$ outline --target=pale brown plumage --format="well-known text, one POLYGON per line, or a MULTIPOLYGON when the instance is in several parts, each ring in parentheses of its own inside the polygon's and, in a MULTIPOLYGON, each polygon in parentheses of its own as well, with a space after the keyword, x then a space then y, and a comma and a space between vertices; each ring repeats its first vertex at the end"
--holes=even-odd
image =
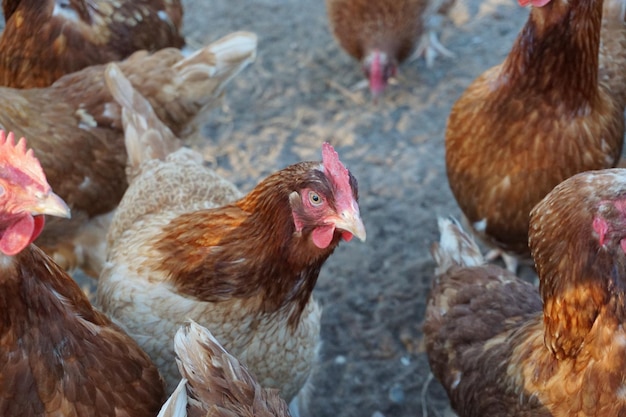
POLYGON ((3 8, 6 24, 0 40, 0 85, 18 88, 47 87, 62 76, 93 65, 122 60, 138 50, 154 51, 168 47, 181 48, 185 41, 180 32, 183 12, 180 0, 123 0, 119 1, 103 0, 3 0, 3 8))
MULTIPOLYGON (((624 131, 624 90, 626 54, 621 46, 626 35, 623 10, 619 13, 607 13, 604 20, 603 53, 599 55, 603 2, 599 0, 553 0, 543 7, 534 7, 505 62, 485 72, 473 82, 454 105, 449 116, 446 134, 446 166, 450 186, 459 205, 474 230, 491 245, 506 252, 528 258, 528 216, 532 208, 557 184, 578 172, 615 166, 621 153, 624 131)), ((608 9, 623 4, 623 0, 607 0, 608 9)))
MULTIPOLYGON (((295 164, 269 176, 246 196, 242 196, 235 186, 204 166, 200 155, 184 147, 162 159, 142 160, 146 155, 139 155, 137 172, 116 212, 108 236, 109 245, 107 263, 98 281, 98 302, 108 314, 116 318, 152 357, 167 381, 170 391, 175 388, 180 378, 171 341, 179 327, 190 318, 210 330, 223 345, 257 376, 262 387, 280 389, 280 395, 288 402, 303 388, 315 364, 319 342, 320 308, 311 295, 321 268, 341 239, 365 238, 365 231, 358 211, 356 182, 327 143, 324 147, 324 162, 304 162, 295 164)), ((155 126, 158 120, 149 112, 126 121, 155 126)), ((107 71, 108 82, 120 85, 119 73, 107 71)), ((147 106, 127 106, 124 110, 135 114, 147 106)), ((167 136, 152 134, 156 141, 167 136)), ((137 96, 130 100, 120 100, 125 103, 136 102, 137 96)))
MULTIPOLYGON (((65 268, 78 266, 92 271, 97 277, 105 255, 101 244, 110 221, 108 215, 117 205, 127 186, 125 171, 127 160, 119 106, 104 84, 103 74, 104 66, 95 66, 64 76, 48 88, 22 90, 0 87, 0 94, 4 99, 0 108, 0 128, 11 129, 19 135, 27 136, 41 163, 51 184, 57 192, 72 208, 73 218, 50 221, 37 243, 65 268), (98 223, 94 230, 92 220, 98 223)), ((222 38, 185 58, 179 50, 172 48, 164 49, 153 54, 141 50, 118 65, 140 92, 153 104, 159 116, 179 138, 191 135, 202 122, 208 110, 219 103, 224 87, 232 77, 254 59, 256 50, 256 35, 245 32, 237 32, 222 38)))
POLYGON ((183 379, 158 416, 161 417, 290 417, 288 406, 275 389, 264 389, 256 379, 237 358, 227 352, 208 330, 192 321, 179 329, 175 338, 175 348, 178 366, 183 379), (187 403, 184 408, 181 403, 187 403))
POLYGON ((457 224, 443 221, 441 244, 432 249, 443 272, 436 276, 429 296, 424 327, 426 347, 432 371, 446 388, 452 405, 460 417, 493 415, 504 416, 580 416, 593 417, 622 415, 626 413, 626 399, 623 395, 626 378, 626 332, 622 325, 625 319, 626 235, 626 170, 615 169, 581 173, 561 183, 539 203, 530 215, 530 245, 540 279, 540 290, 503 269, 492 265, 484 265, 475 245, 472 253, 463 249, 464 255, 454 251, 461 246, 449 243, 469 239, 457 224))
POLYGON ((43 225, 43 215, 69 216, 69 208, 51 190, 40 167, 31 152, 25 152, 24 142, 16 146, 0 132, 0 187, 3 191, 0 207, 0 345, 0 414, 4 417, 74 416, 79 417, 150 417, 155 415, 165 397, 164 386, 156 367, 134 341, 105 316, 91 306, 87 298, 75 282, 36 246, 30 244, 43 225))

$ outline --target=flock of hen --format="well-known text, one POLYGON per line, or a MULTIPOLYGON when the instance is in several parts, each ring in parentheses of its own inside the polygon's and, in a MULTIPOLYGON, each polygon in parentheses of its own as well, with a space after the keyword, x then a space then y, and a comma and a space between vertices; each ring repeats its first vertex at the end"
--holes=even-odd
MULTIPOLYGON (((291 409, 304 415, 320 342, 320 307, 311 296, 321 268, 341 240, 365 239, 367 233, 359 212, 357 182, 329 143, 322 146, 322 161, 297 163, 267 177, 246 195, 204 165, 201 155, 182 145, 219 101, 226 84, 255 58, 257 42, 254 33, 236 32, 196 51, 186 51, 180 31, 183 11, 179 0, 2 0, 6 26, 0 41, 0 78, 3 101, 0 122, 0 416, 288 416, 291 409), (96 310, 65 270, 80 268, 98 279, 96 310)), ((531 0, 532 10, 507 59, 475 80, 451 109, 446 134, 446 164, 449 183, 470 229, 495 251, 486 257, 456 220, 439 218, 441 238, 431 249, 437 266, 423 327, 431 370, 446 388, 454 410, 461 416, 626 416, 626 170, 618 169, 624 135, 626 95, 626 0, 531 0), (517 260, 532 257, 539 279, 539 289, 515 276, 517 260), (500 253, 509 269, 486 263, 500 253)), ((379 98, 401 63, 414 53, 447 53, 427 26, 433 14, 445 14, 453 3, 422 0, 326 0, 330 26, 339 44, 361 63, 373 96, 379 98)))

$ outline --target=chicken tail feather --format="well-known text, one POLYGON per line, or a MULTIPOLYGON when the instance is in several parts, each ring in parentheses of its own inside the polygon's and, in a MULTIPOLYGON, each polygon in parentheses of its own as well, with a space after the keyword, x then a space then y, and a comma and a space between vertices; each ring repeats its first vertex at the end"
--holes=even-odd
POLYGON ((437 265, 436 274, 442 274, 454 265, 463 266, 478 266, 485 263, 484 258, 478 246, 471 236, 466 233, 458 221, 452 217, 444 218, 439 217, 438 223, 440 234, 440 241, 433 244, 431 250, 431 254, 437 265))
POLYGON ((112 63, 106 67, 104 75, 106 84, 113 97, 122 108, 122 118, 125 134, 125 143, 128 155, 127 175, 130 182, 139 172, 141 164, 147 160, 158 159, 163 160, 166 156, 180 148, 180 142, 166 125, 158 118, 151 105, 133 86, 116 64, 112 63))
POLYGON ((198 83, 209 82, 217 87, 213 89, 218 93, 222 91, 222 87, 256 58, 257 38, 256 34, 249 32, 234 32, 193 53, 173 66, 184 81, 181 85, 190 87, 190 92, 195 91, 191 87, 194 82, 198 83))
POLYGON ((163 405, 157 417, 187 417, 187 407, 188 401, 186 391, 187 380, 183 378, 169 398, 163 405))
POLYGON ((179 329, 175 337, 175 348, 179 370, 183 378, 187 379, 187 390, 189 407, 202 410, 201 415, 240 415, 237 410, 252 410, 255 416, 289 416, 289 412, 286 404, 279 396, 276 390, 262 388, 251 373, 233 356, 227 352, 209 330, 191 321, 179 329))
MULTIPOLYGON (((257 40, 256 34, 249 32, 234 32, 191 54, 175 64, 172 68, 176 73, 170 84, 176 97, 182 98, 178 108, 174 107, 167 110, 179 115, 174 118, 184 118, 191 107, 191 113, 200 116, 204 115, 220 101, 215 99, 221 96, 226 85, 256 58, 257 40)), ((195 125, 199 124, 202 120, 195 120, 195 125)), ((190 132, 180 132, 185 136, 190 132)), ((176 105, 177 100, 171 102, 176 105)))

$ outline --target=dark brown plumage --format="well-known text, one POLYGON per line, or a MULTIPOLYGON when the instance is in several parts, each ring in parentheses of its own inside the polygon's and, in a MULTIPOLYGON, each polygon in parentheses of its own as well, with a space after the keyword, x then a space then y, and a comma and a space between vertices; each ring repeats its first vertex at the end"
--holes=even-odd
POLYGON ((626 332, 622 325, 626 317, 626 170, 615 169, 577 174, 559 185, 541 201, 531 213, 530 228, 530 245, 540 279, 540 291, 500 267, 484 265, 477 248, 471 254, 457 243, 469 239, 456 224, 444 221, 440 225, 442 232, 441 243, 433 249, 440 273, 435 279, 428 301, 424 330, 427 352, 432 371, 445 387, 453 407, 461 417, 493 415, 504 416, 616 416, 626 414, 626 399, 623 395, 626 377, 626 332))
POLYGON ((163 383, 155 366, 135 342, 105 316, 93 308, 84 294, 75 282, 37 247, 31 244, 43 225, 43 215, 69 216, 69 208, 51 190, 39 165, 31 152, 27 152, 23 141, 14 147, 11 136, 5 141, 4 133, 0 134, 0 187, 3 191, 0 204, 0 350, 0 415, 7 417, 39 417, 56 415, 83 417, 152 417, 159 410, 165 394, 163 383))
POLYGON ((507 252, 528 258, 528 216, 531 210, 552 188, 565 179, 581 171, 614 167, 621 153, 624 132, 623 71, 615 70, 626 65, 626 54, 618 41, 626 36, 622 15, 609 14, 606 18, 623 22, 616 25, 607 25, 603 37, 610 39, 614 49, 605 48, 599 56, 601 22, 603 5, 601 0, 553 0, 543 7, 533 7, 528 20, 505 61, 500 65, 490 69, 473 82, 454 105, 449 116, 446 134, 446 164, 449 183, 457 202, 475 231, 492 245, 507 252), (605 74, 619 74, 608 80, 605 74))
POLYGON ((6 24, 0 40, 0 85, 18 88, 47 87, 62 76, 93 65, 122 60, 138 50, 154 51, 168 47, 181 48, 185 43, 180 32, 183 12, 180 0, 2 0, 6 24))
POLYGON ((92 308, 84 294, 72 279, 35 246, 31 246, 14 257, 10 267, 1 267, 3 279, 0 283, 0 338, 2 345, 0 360, 2 374, 0 381, 0 414, 5 417, 22 417, 56 415, 89 417, 106 416, 154 416, 160 407, 165 395, 164 386, 157 369, 135 342, 105 316, 92 308))

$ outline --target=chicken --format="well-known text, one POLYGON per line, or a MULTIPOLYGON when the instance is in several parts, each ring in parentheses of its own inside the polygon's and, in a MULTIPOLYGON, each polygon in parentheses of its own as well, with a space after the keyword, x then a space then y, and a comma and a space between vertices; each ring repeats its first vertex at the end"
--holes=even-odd
MULTIPOLYGON (((71 220, 62 219, 50 221, 36 243, 49 254, 64 268, 80 267, 97 276, 106 255, 104 241, 113 209, 117 206, 127 186, 125 171, 127 157, 119 105, 114 101, 104 83, 103 74, 104 66, 93 66, 63 77, 47 88, 22 90, 0 87, 0 94, 3 98, 0 114, 0 129, 14 130, 16 134, 30 138, 30 144, 41 163, 52 187, 71 207, 73 215, 71 220)), ((238 32, 227 36, 184 58, 179 50, 170 47, 152 54, 140 51, 118 64, 134 85, 153 103, 158 114, 178 137, 189 137, 202 122, 209 109, 218 104, 225 85, 255 57, 257 36, 247 32, 238 32)))
POLYGON ((478 248, 456 223, 440 220, 441 242, 432 251, 439 268, 427 304, 424 332, 426 348, 432 372, 447 390, 452 406, 461 417, 478 416, 620 416, 626 414, 626 399, 623 394, 626 377, 626 333, 624 329, 626 273, 626 169, 579 173, 560 184, 532 210, 530 224, 530 246, 540 280, 540 290, 496 265, 484 265, 478 248))
POLYGON ((417 47, 426 54, 430 63, 434 49, 448 56, 452 54, 440 45, 432 30, 425 31, 425 25, 429 25, 429 19, 440 10, 448 10, 455 0, 447 0, 444 5, 443 0, 384 0, 380 1, 358 0, 326 0, 329 23, 335 38, 342 48, 351 56, 360 62, 363 72, 368 80, 371 93, 375 99, 384 92, 390 78, 396 75, 398 66, 413 54, 417 47))
POLYGON ((44 225, 44 215, 68 217, 70 212, 63 200, 52 192, 41 167, 31 150, 27 151, 24 138, 15 145, 13 134, 0 133, 0 254, 0 342, 2 346, 0 350, 0 414, 4 417, 63 416, 90 417, 150 417, 156 414, 165 398, 164 385, 154 364, 132 339, 100 312, 94 309, 76 283, 36 246, 31 244, 44 225))
MULTIPOLYGON (((619 89, 623 90, 626 60, 626 49, 607 50, 599 57, 600 33, 603 2, 583 0, 537 0, 511 51, 503 63, 486 71, 472 83, 453 106, 449 116, 445 139, 447 173, 451 190, 473 230, 492 247, 504 252, 508 268, 515 272, 518 258, 528 259, 528 216, 532 208, 557 184, 580 171, 615 167, 621 153, 624 134, 624 106, 619 89), (608 68, 615 68, 613 77, 607 80, 603 75, 608 68)), ((621 22, 614 31, 604 33, 603 38, 623 39, 626 34, 622 10, 620 15, 608 14, 606 18, 621 22)))
POLYGON ((3 0, 2 4, 6 22, 5 28, 0 39, 0 85, 19 88, 47 87, 63 75, 77 71, 88 66, 121 60, 139 50, 154 51, 168 47, 180 48, 186 43, 180 32, 183 11, 180 0, 38 0, 3 0))
MULTIPOLYGON (((304 386, 315 363, 319 342, 320 308, 311 295, 321 268, 342 239, 348 241, 354 236, 364 240, 366 233, 359 213, 357 183, 330 144, 323 144, 321 162, 300 162, 270 175, 244 197, 233 185, 203 165, 200 154, 185 148, 155 160, 153 151, 167 146, 151 146, 151 156, 128 157, 130 161, 140 161, 139 173, 132 180, 115 214, 108 236, 108 253, 106 265, 98 281, 97 303, 134 337, 160 368, 171 392, 180 380, 171 340, 178 328, 189 318, 209 329, 224 346, 257 376, 262 387, 279 389, 281 397, 289 402, 304 386)), ((138 102, 137 91, 129 98, 129 84, 124 82, 122 73, 111 66, 106 75, 113 94, 122 104, 138 102)), ((136 128, 126 130, 127 149, 143 149, 128 143, 141 140, 127 136, 130 131, 142 135, 141 126, 156 126, 153 113, 149 112, 136 128)), ((151 127, 148 131, 155 141, 168 137, 151 127)), ((124 111, 137 116, 141 106, 125 107, 124 111)), ((142 119, 125 117, 126 122, 142 119)))
POLYGON ((177 331, 175 338, 175 350, 178 357, 177 361, 180 372, 183 378, 160 412, 159 417, 193 417, 197 416, 228 417, 289 417, 290 413, 286 403, 281 399, 276 390, 262 388, 251 373, 233 356, 228 353, 207 329, 192 321, 177 331))

